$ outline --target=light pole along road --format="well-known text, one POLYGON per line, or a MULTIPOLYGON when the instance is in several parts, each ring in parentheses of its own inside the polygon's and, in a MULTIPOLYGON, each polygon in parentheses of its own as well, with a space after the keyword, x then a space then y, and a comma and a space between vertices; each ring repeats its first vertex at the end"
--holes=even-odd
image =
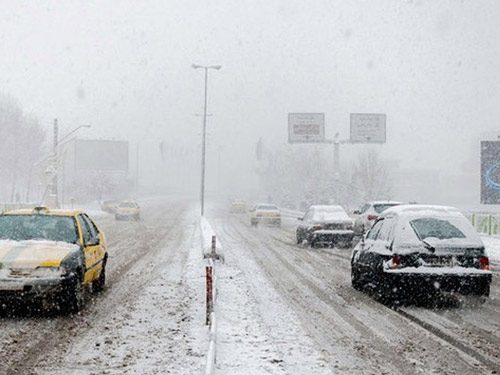
POLYGON ((206 66, 194 64, 192 66, 193 69, 204 69, 205 76, 204 96, 204 104, 203 121, 202 144, 201 177, 201 216, 204 216, 204 206, 205 184, 205 178, 206 140, 206 130, 207 108, 207 102, 208 80, 208 70, 211 69, 219 70, 221 67, 220 65, 216 65, 206 66))
POLYGON ((54 118, 53 135, 53 164, 54 173, 51 186, 52 200, 53 198, 54 202, 48 202, 55 207, 59 207, 59 203, 58 201, 59 197, 58 186, 58 173, 57 168, 58 160, 58 148, 65 143, 72 134, 76 133, 79 129, 84 128, 90 128, 92 125, 81 125, 75 128, 66 134, 60 139, 58 137, 59 131, 58 120, 54 118))

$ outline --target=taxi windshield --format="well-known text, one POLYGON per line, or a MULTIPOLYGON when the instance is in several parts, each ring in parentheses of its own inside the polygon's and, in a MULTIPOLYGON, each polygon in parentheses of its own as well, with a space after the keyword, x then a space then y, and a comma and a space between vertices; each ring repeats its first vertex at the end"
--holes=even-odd
POLYGON ((74 219, 72 217, 60 216, 32 215, 5 215, 0 217, 0 240, 13 240, 17 241, 32 240, 40 240, 59 241, 71 243, 76 243, 78 237, 74 219))

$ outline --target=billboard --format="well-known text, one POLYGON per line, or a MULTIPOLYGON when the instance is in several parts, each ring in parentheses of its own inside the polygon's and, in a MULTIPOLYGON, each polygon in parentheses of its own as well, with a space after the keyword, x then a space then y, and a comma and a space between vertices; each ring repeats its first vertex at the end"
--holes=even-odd
POLYGON ((325 123, 325 118, 324 113, 289 113, 288 116, 289 143, 310 143, 325 142, 325 131, 324 127, 325 123))
POLYGON ((75 169, 80 170, 114 171, 120 171, 127 172, 129 165, 129 156, 128 141, 102 140, 75 140, 74 148, 75 154, 74 153, 75 169))
POLYGON ((386 114, 360 113, 352 113, 350 116, 350 143, 386 143, 386 114))
POLYGON ((500 141, 481 141, 481 204, 500 204, 500 141))

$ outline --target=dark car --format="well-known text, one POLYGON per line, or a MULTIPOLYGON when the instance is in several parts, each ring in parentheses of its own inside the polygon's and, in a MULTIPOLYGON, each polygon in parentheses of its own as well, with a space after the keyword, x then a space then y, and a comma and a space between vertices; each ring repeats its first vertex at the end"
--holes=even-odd
POLYGON ((351 247, 354 235, 353 225, 353 221, 341 206, 335 205, 315 205, 310 207, 303 217, 299 219, 300 221, 296 231, 297 244, 301 244, 305 239, 312 247, 317 247, 322 245, 333 246, 342 245, 340 246, 351 247))
POLYGON ((369 284, 377 289, 381 295, 395 300, 411 298, 432 297, 441 292, 457 292, 463 294, 488 296, 492 277, 489 267, 489 261, 482 241, 470 223, 457 209, 442 206, 402 205, 384 211, 363 239, 352 252, 351 265, 351 280, 354 288, 361 289, 369 284))

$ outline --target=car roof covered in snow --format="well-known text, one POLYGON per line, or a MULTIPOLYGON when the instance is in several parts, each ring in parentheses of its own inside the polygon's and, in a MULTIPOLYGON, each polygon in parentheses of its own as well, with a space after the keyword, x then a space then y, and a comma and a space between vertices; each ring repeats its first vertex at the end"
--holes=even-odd
POLYGON ((343 207, 339 205, 312 205, 309 210, 312 210, 314 214, 314 220, 329 221, 353 221, 347 214, 343 207))
POLYGON ((431 205, 409 204, 402 204, 389 208, 382 213, 379 217, 384 217, 392 215, 403 216, 428 215, 434 216, 437 215, 462 215, 458 209, 450 206, 431 205))
POLYGON ((345 211, 342 206, 338 205, 313 205, 309 207, 311 208, 309 209, 314 210, 333 211, 345 212, 345 211))
POLYGON ((388 201, 379 200, 381 201, 374 201, 368 202, 369 204, 376 205, 392 204, 395 205, 402 205, 403 203, 404 202, 394 201, 386 200, 388 201))
POLYGON ((2 212, 0 214, 5 215, 37 215, 37 214, 41 215, 64 216, 75 216, 83 212, 76 210, 52 209, 44 207, 37 207, 30 209, 26 209, 10 210, 2 212))

